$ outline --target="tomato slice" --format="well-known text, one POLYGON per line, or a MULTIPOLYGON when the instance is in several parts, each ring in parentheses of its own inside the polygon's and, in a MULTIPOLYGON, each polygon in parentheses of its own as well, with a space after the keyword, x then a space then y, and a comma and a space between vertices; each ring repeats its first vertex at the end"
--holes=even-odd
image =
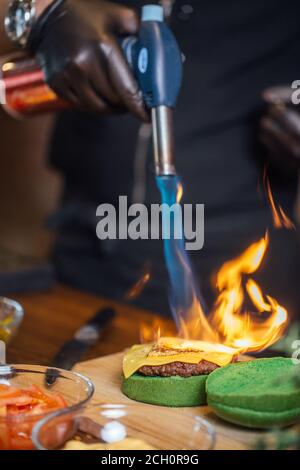
POLYGON ((57 394, 53 397, 55 397, 56 404, 58 408, 62 408, 67 407, 67 403, 64 397, 60 394, 57 394))
POLYGON ((25 389, 23 389, 23 392, 35 398, 37 398, 43 400, 48 398, 48 395, 36 385, 34 384, 29 387, 25 389))
POLYGON ((2 423, 0 423, 0 450, 9 450, 10 448, 10 437, 7 424, 4 422, 2 423))
POLYGON ((0 400, 9 398, 21 396, 22 395, 22 391, 19 389, 15 387, 2 384, 0 384, 0 400))
POLYGON ((11 438, 10 447, 11 450, 33 450, 34 448, 34 446, 32 442, 30 437, 22 437, 16 436, 18 437, 13 437, 11 438))
POLYGON ((50 408, 55 407, 63 407, 67 406, 66 402, 62 396, 58 394, 47 394, 41 390, 38 386, 34 385, 32 385, 32 386, 26 389, 24 389, 24 392, 33 398, 39 400, 41 404, 42 403, 47 404, 50 408))
POLYGON ((19 395, 21 396, 12 397, 8 397, 4 399, 0 399, 0 407, 13 405, 20 406, 20 407, 25 406, 37 404, 40 402, 36 399, 27 395, 19 395))
POLYGON ((67 403, 63 396, 57 393, 55 394, 46 393, 35 384, 23 389, 11 386, 0 384, 0 419, 4 420, 0 423, 0 449, 26 450, 33 449, 33 445, 31 441, 31 435, 32 429, 39 418, 40 414, 48 413, 52 411, 66 407, 67 403), (5 421, 5 417, 20 415, 24 416, 24 420, 12 421, 5 421))

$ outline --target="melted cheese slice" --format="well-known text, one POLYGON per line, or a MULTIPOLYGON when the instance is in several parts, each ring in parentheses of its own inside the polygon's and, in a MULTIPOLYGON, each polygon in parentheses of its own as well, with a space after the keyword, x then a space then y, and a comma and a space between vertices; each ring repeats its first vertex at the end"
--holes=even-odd
POLYGON ((155 343, 136 345, 132 346, 126 353, 123 360, 123 372, 126 379, 133 375, 139 369, 144 366, 152 366, 163 365, 175 362, 180 362, 192 364, 196 364, 203 360, 213 363, 221 367, 229 364, 237 353, 234 349, 218 344, 207 343, 202 341, 185 340, 178 338, 161 338, 155 343))

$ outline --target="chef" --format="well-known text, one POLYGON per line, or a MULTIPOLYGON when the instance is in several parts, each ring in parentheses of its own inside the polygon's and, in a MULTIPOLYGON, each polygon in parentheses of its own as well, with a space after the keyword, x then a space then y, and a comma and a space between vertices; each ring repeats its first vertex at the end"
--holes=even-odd
MULTIPOLYGON (((257 187, 266 164, 275 199, 292 219, 297 189, 297 170, 288 162, 299 159, 300 139, 294 111, 273 105, 281 92, 270 87, 282 84, 289 86, 299 75, 298 49, 300 41, 299 2, 292 0, 287 8, 285 0, 272 0, 248 2, 213 0, 164 0, 163 4, 185 57, 183 86, 175 115, 175 134, 177 170, 184 183, 184 203, 205 203, 205 245, 201 251, 193 252, 191 258, 209 309, 216 296, 211 279, 223 262, 238 255, 251 243, 258 240, 270 228, 270 248, 257 278, 265 292, 275 297, 295 316, 300 310, 299 287, 299 259, 297 231, 272 230, 272 217, 267 201, 257 187)), ((136 301, 140 305, 168 315, 167 276, 160 240, 98 240, 95 233, 97 206, 102 203, 117 204, 119 195, 126 195, 131 201, 148 203, 159 202, 154 176, 147 124, 148 118, 138 86, 122 55, 118 42, 118 36, 138 33, 139 23, 137 12, 144 2, 136 0, 113 1, 91 0, 12 0, 9 9, 7 0, 1 0, 1 16, 7 16, 10 28, 8 41, 3 29, 1 36, 1 53, 8 52, 16 43, 35 55, 45 73, 48 83, 60 96, 73 104, 75 109, 60 114, 57 118, 50 150, 50 162, 64 176, 64 192, 60 208, 50 221, 57 234, 53 255, 59 279, 74 286, 111 297, 122 298, 148 269, 148 283, 136 301)))

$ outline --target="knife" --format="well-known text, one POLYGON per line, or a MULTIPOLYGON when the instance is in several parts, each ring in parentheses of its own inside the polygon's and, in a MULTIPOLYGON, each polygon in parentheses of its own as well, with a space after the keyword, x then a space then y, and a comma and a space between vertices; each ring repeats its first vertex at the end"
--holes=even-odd
POLYGON ((54 357, 51 363, 50 367, 63 369, 67 370, 71 370, 74 365, 79 362, 88 349, 98 342, 105 327, 112 321, 116 314, 115 310, 111 308, 106 308, 99 311, 83 326, 78 329, 71 340, 65 343, 54 357))

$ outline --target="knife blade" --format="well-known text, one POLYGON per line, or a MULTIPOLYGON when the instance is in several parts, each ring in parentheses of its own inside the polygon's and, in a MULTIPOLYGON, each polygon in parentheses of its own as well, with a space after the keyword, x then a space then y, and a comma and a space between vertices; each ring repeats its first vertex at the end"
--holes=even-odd
POLYGON ((88 349, 98 342, 105 327, 112 321, 116 314, 115 310, 111 308, 106 308, 99 311, 83 326, 78 329, 71 340, 65 343, 54 357, 51 363, 50 367, 71 370, 74 365, 79 362, 88 349))

